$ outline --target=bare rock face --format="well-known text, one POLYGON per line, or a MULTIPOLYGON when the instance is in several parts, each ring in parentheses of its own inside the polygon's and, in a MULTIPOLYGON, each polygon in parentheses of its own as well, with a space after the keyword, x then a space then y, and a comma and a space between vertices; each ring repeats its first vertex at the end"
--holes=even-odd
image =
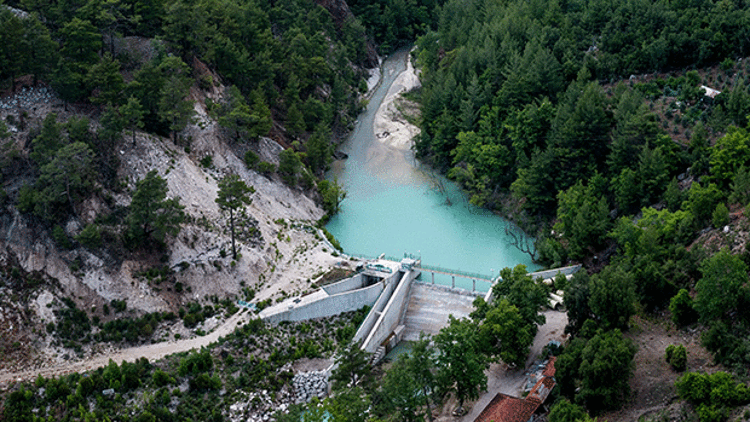
MULTIPOLYGON (((203 93, 195 91, 197 121, 185 131, 184 136, 192 140, 190 149, 153 135, 138 132, 134 142, 126 142, 119 146, 117 152, 121 164, 117 177, 124 187, 122 191, 109 193, 112 203, 108 204, 94 196, 83 203, 79 215, 60 223, 71 242, 67 249, 56 244, 48 229, 32 216, 21 214, 11 205, 0 207, 0 268, 16 267, 27 273, 38 273, 55 285, 55 294, 75 301, 79 308, 100 314, 103 306, 114 300, 126 300, 128 309, 138 313, 175 310, 189 302, 206 301, 208 297, 238 298, 245 287, 254 291, 256 300, 270 299, 281 294, 300 294, 309 288, 311 278, 338 260, 318 239, 313 227, 325 212, 300 188, 286 186, 276 177, 265 176, 248 168, 226 141, 217 125, 208 115, 203 104, 203 93), (169 198, 179 198, 188 216, 179 235, 167 239, 165 252, 126 251, 114 241, 90 250, 72 240, 97 216, 111 212, 112 206, 127 208, 137 183, 152 169, 167 181, 169 198), (237 258, 232 256, 228 216, 219 209, 216 202, 219 181, 227 174, 236 174, 255 189, 251 203, 238 214, 236 220, 237 258), (155 282, 141 275, 148 269, 164 267, 170 270, 170 279, 155 282), (202 158, 212 156, 212 166, 200 165, 202 158)), ((281 147, 271 139, 261 139, 255 148, 263 160, 277 163, 281 147)), ((30 119, 41 121, 52 106, 30 110, 30 119)), ((125 228, 120 224, 102 228, 115 237, 125 228)), ((20 139, 24 134, 16 130, 12 135, 20 139)), ((0 119, 7 113, 0 106, 0 119)), ((65 112, 60 106, 54 111, 65 112)), ((50 102, 59 103, 54 97, 50 102)))
MULTIPOLYGON (((343 0, 316 0, 316 3, 326 8, 333 18, 338 28, 340 29, 347 17, 354 17, 347 3, 343 0)), ((368 68, 373 68, 379 65, 377 53, 371 39, 366 41, 367 51, 367 62, 363 64, 368 68)))

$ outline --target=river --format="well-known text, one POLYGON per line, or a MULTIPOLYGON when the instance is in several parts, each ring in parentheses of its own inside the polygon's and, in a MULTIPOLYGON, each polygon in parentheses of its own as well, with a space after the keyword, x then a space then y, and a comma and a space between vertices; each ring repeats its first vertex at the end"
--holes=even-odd
MULTIPOLYGON (((489 211, 473 206, 456 184, 436 174, 425 166, 421 166, 410 149, 394 147, 382 141, 389 138, 381 133, 379 140, 374 131, 375 117, 380 106, 397 77, 406 70, 407 51, 399 51, 383 62, 381 82, 372 94, 366 109, 360 116, 354 131, 340 149, 348 155, 348 159, 334 162, 328 177, 337 179, 347 192, 339 213, 328 222, 327 229, 338 239, 346 254, 374 257, 380 254, 400 258, 406 253, 421 256, 423 264, 467 272, 496 276, 501 268, 525 264, 529 270, 537 269, 528 256, 509 243, 505 233, 506 221, 489 211)), ((471 279, 456 278, 456 286, 469 289, 473 288, 471 279)), ((435 283, 451 285, 452 281, 448 276, 435 276, 435 283)), ((489 290, 489 283, 477 282, 476 289, 482 291, 489 290)), ((424 281, 431 281, 430 276, 423 275, 424 281)))

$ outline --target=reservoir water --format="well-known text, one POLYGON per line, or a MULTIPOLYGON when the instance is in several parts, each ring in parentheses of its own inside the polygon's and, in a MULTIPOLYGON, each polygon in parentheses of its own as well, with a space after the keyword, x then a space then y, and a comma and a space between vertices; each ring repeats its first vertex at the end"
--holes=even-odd
MULTIPOLYGON (((401 258, 405 253, 421 256, 422 264, 469 272, 496 276, 501 268, 525 264, 530 271, 537 269, 528 256, 510 244, 506 238, 505 229, 507 222, 491 212, 471 205, 458 186, 419 164, 411 150, 393 147, 379 140, 374 131, 375 115, 394 81, 406 69, 407 51, 400 51, 388 58, 382 65, 381 82, 372 94, 366 109, 359 117, 355 130, 340 149, 348 155, 348 159, 335 162, 328 178, 337 178, 347 192, 339 213, 330 220, 326 228, 338 239, 346 254, 373 257, 383 255, 401 258)), ((472 280, 456 278, 456 287, 472 289, 472 280)), ((435 275, 435 283, 451 285, 451 277, 435 275)), ((487 291, 490 284, 477 281, 476 290, 487 291)), ((422 274, 423 281, 431 282, 431 276, 422 274)))

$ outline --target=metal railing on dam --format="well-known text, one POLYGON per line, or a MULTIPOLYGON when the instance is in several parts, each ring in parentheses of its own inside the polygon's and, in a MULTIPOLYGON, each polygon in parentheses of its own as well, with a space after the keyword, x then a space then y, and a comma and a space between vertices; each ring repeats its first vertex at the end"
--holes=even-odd
POLYGON ((433 266, 421 264, 416 267, 425 272, 432 272, 452 276, 488 281, 493 281, 495 277, 489 275, 456 270, 433 266))

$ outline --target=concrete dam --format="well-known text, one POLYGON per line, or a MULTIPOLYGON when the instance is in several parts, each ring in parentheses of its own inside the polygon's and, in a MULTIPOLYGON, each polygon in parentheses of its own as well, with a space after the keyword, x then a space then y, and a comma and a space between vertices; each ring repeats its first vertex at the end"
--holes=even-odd
MULTIPOLYGON (((288 299, 259 313, 259 317, 267 322, 296 321, 325 317, 359 309, 366 305, 372 307, 352 340, 361 344, 361 348, 372 355, 372 363, 377 363, 402 340, 413 341, 419 339, 421 333, 433 335, 448 324, 450 314, 459 319, 468 316, 472 311, 475 298, 483 295, 487 301, 492 301, 492 289, 484 293, 451 287, 416 281, 421 273, 435 273, 452 275, 454 282, 456 277, 471 278, 475 287, 477 280, 494 283, 502 281, 497 278, 491 280, 485 276, 440 269, 423 268, 420 261, 412 258, 404 258, 401 262, 379 259, 360 262, 358 273, 351 277, 322 287, 313 293, 300 297, 288 299)), ((578 270, 580 265, 532 273, 532 278, 552 279, 559 273, 569 276, 578 270)))

